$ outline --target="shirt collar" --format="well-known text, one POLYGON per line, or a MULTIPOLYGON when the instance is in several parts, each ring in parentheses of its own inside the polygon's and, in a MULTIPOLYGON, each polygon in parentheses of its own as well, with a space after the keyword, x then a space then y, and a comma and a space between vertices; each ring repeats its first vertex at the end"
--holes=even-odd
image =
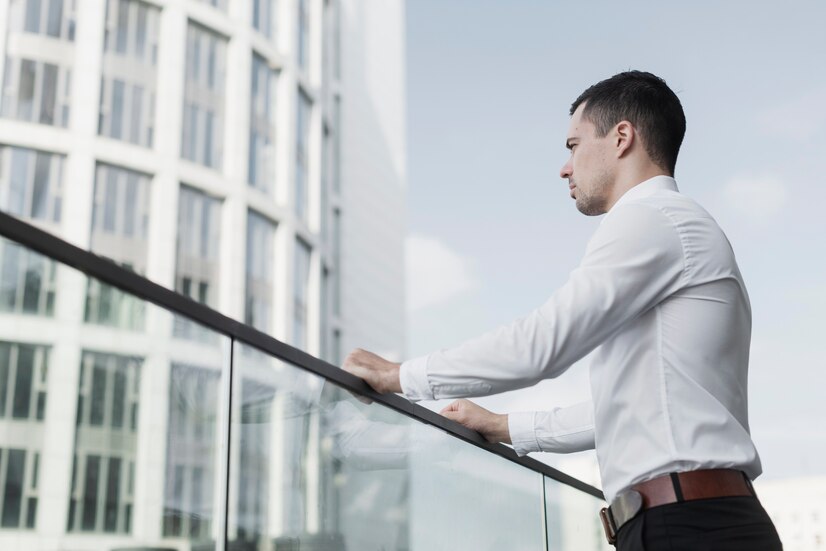
POLYGON ((664 175, 659 175, 642 182, 634 186, 628 190, 617 200, 612 209, 619 205, 632 200, 639 199, 653 195, 656 191, 664 190, 679 191, 677 185, 676 180, 672 177, 664 175))

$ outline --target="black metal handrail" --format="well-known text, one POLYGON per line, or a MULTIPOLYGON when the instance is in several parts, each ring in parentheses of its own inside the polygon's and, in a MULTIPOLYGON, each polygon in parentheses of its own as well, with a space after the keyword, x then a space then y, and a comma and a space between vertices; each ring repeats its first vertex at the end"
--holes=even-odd
POLYGON ((0 234, 37 252, 74 268, 88 275, 161 307, 190 319, 215 331, 261 350, 306 371, 313 373, 350 391, 370 399, 416 420, 436 427, 453 436, 529 469, 600 499, 604 499, 603 493, 596 488, 530 457, 517 455, 513 449, 505 445, 488 443, 480 434, 425 408, 394 394, 378 394, 362 380, 343 370, 199 303, 121 267, 109 260, 74 245, 0 210, 0 234))

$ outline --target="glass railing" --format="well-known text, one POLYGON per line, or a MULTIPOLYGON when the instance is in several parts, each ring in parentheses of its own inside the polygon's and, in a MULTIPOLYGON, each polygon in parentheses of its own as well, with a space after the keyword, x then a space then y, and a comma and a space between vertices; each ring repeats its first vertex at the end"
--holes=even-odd
POLYGON ((530 458, 519 458, 507 446, 487 444, 479 435, 399 397, 376 395, 358 378, 0 212, 0 425, 0 550, 191 550, 324 551, 473 549, 478 550, 607 550, 596 515, 602 496, 598 490, 530 458), (114 287, 120 290, 93 295, 109 298, 90 307, 88 290, 114 287), (141 312, 142 324, 117 323, 123 312, 141 312))

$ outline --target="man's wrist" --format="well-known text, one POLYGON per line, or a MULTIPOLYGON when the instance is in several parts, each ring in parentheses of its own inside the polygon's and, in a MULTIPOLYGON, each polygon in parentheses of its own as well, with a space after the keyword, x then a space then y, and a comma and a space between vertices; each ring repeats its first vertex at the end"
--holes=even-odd
POLYGON ((389 368, 384 372, 383 389, 384 393, 398 393, 402 392, 400 380, 400 370, 401 364, 399 363, 388 362, 389 368))
POLYGON ((497 414, 496 424, 497 428, 497 437, 498 441, 507 444, 511 444, 510 432, 509 431, 508 414, 497 414))

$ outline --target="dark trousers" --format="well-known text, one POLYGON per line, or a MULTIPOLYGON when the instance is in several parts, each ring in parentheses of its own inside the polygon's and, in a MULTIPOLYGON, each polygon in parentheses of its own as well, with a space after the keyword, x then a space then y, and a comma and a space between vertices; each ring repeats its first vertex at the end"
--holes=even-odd
POLYGON ((642 512, 622 527, 617 535, 617 551, 726 551, 730 550, 757 551, 782 551, 782 545, 772 522, 758 500, 753 497, 723 497, 719 498, 681 502, 655 507, 642 512))

